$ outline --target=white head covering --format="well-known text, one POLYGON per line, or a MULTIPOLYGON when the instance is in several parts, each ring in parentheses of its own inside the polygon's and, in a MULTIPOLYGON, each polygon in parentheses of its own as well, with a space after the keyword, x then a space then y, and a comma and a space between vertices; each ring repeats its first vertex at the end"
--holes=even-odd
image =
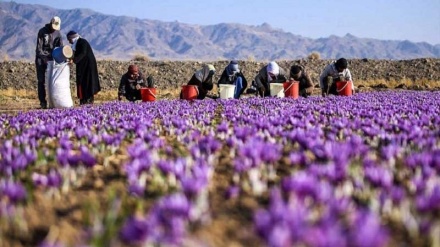
POLYGON ((72 50, 76 51, 74 50, 76 50, 76 45, 78 40, 81 36, 75 31, 72 30, 68 32, 66 36, 67 36, 68 39, 72 40, 72 46, 71 44, 72 50))
POLYGON ((73 43, 71 46, 73 51, 74 50, 75 51, 76 50, 76 46, 77 42, 80 37, 80 36, 77 37, 72 39, 73 43))
POLYGON ((280 71, 278 64, 274 61, 270 62, 267 66, 267 74, 268 80, 269 82, 273 79, 269 76, 269 73, 273 74, 277 76, 279 75, 279 71, 280 71))

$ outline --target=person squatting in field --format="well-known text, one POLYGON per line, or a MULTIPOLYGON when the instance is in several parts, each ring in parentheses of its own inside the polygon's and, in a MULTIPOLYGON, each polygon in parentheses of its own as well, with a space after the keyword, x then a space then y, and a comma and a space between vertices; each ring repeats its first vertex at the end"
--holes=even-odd
POLYGON ((37 77, 38 89, 38 98, 42 109, 47 109, 46 90, 46 71, 48 66, 48 62, 53 60, 52 53, 54 48, 63 46, 62 36, 60 32, 61 20, 58 16, 54 16, 49 23, 45 24, 45 26, 39 30, 37 38, 36 51, 36 57, 35 61, 37 77))
POLYGON ((67 39, 72 46, 72 50, 74 51, 73 58, 69 60, 69 64, 76 63, 76 74, 77 96, 80 100, 80 105, 87 104, 93 104, 94 100, 94 95, 98 93, 101 89, 100 84, 98 73, 97 64, 93 51, 88 41, 80 36, 77 32, 73 31, 69 31, 67 35, 67 39))
POLYGON ((290 69, 290 79, 298 82, 299 84, 299 95, 303 97, 307 97, 310 96, 313 91, 314 83, 313 83, 311 78, 304 67, 300 65, 292 65, 290 69))
POLYGON ((235 99, 239 99, 247 87, 247 81, 242 72, 240 71, 238 61, 234 60, 232 60, 226 67, 222 73, 220 78, 218 82, 218 85, 222 84, 226 84, 235 85, 235 89, 234 96, 235 99))
POLYGON ((322 72, 320 76, 320 86, 322 93, 323 98, 329 94, 338 95, 336 84, 336 82, 341 81, 351 81, 352 93, 354 93, 354 86, 352 76, 350 71, 348 68, 348 62, 345 58, 341 58, 336 61, 334 61, 326 66, 322 72))
POLYGON ((146 80, 143 74, 139 69, 136 64, 130 64, 127 71, 121 78, 118 90, 118 100, 122 100, 123 95, 128 100, 132 102, 142 99, 141 92, 141 88, 154 88, 154 81, 152 76, 148 76, 146 80))
MULTIPOLYGON (((203 99, 208 96, 207 95, 209 90, 210 92, 213 88, 213 77, 216 71, 214 66, 211 64, 205 64, 201 69, 195 72, 187 84, 188 85, 193 85, 197 86, 198 92, 197 99, 203 99)), ((180 99, 183 99, 183 92, 181 92, 180 97, 180 99)))
POLYGON ((283 83, 287 81, 286 73, 284 69, 280 67, 279 66, 276 62, 273 61, 268 64, 259 70, 258 74, 255 78, 255 82, 256 86, 258 92, 261 97, 266 97, 271 95, 270 92, 270 83, 283 83))

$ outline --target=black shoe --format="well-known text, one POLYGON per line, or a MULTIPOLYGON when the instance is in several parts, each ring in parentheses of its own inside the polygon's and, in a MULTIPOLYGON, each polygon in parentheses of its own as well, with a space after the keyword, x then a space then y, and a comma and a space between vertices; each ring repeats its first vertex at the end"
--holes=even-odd
POLYGON ((257 90, 253 88, 248 88, 245 93, 246 94, 256 94, 257 92, 257 90))
POLYGON ((41 103, 40 104, 41 109, 47 109, 47 104, 41 103))
POLYGON ((207 98, 216 99, 220 98, 218 97, 220 96, 212 95, 206 95, 207 98))

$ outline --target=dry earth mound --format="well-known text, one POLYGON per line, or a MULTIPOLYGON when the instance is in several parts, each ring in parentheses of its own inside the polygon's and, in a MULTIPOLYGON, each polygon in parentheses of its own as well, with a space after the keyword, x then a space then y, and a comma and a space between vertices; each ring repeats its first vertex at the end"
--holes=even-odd
MULTIPOLYGON (((391 80, 400 81, 405 79, 412 81, 414 85, 414 89, 440 89, 440 85, 434 85, 434 88, 428 88, 420 82, 427 80, 432 81, 440 81, 440 59, 423 58, 425 59, 403 60, 379 60, 357 59, 349 60, 350 66, 356 86, 361 87, 367 85, 362 85, 362 81, 384 80, 384 84, 374 85, 373 86, 387 88, 386 82, 391 80)), ((161 89, 170 89, 177 88, 187 82, 195 71, 202 67, 202 62, 193 61, 114 61, 102 60, 98 62, 98 70, 100 74, 101 84, 103 90, 117 89, 121 75, 125 72, 130 63, 134 63, 138 64, 143 72, 149 75, 153 75, 155 79, 157 87, 161 89)), ((35 66, 33 62, 10 61, 0 62, 0 89, 12 88, 17 89, 31 89, 36 90, 36 77, 35 66)), ((277 61, 280 66, 288 70, 292 64, 298 63, 303 65, 307 68, 316 84, 318 83, 319 75, 324 67, 331 61, 329 60, 289 60, 277 61)), ((240 61, 241 68, 248 80, 252 81, 257 71, 266 64, 266 62, 246 61, 240 61)), ((217 81, 228 61, 212 61, 217 70, 215 79, 217 81)), ((75 78, 74 65, 71 68, 71 82, 74 87, 75 78)))

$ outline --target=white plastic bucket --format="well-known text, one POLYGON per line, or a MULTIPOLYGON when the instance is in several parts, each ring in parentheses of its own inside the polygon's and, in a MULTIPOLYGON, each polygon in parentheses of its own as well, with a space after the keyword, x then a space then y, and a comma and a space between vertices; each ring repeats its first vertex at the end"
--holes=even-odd
POLYGON ((270 92, 271 96, 275 96, 277 97, 284 98, 285 96, 284 91, 284 87, 283 83, 270 83, 270 92))
POLYGON ((219 84, 220 97, 221 99, 225 99, 234 98, 235 90, 235 85, 227 84, 219 84))

